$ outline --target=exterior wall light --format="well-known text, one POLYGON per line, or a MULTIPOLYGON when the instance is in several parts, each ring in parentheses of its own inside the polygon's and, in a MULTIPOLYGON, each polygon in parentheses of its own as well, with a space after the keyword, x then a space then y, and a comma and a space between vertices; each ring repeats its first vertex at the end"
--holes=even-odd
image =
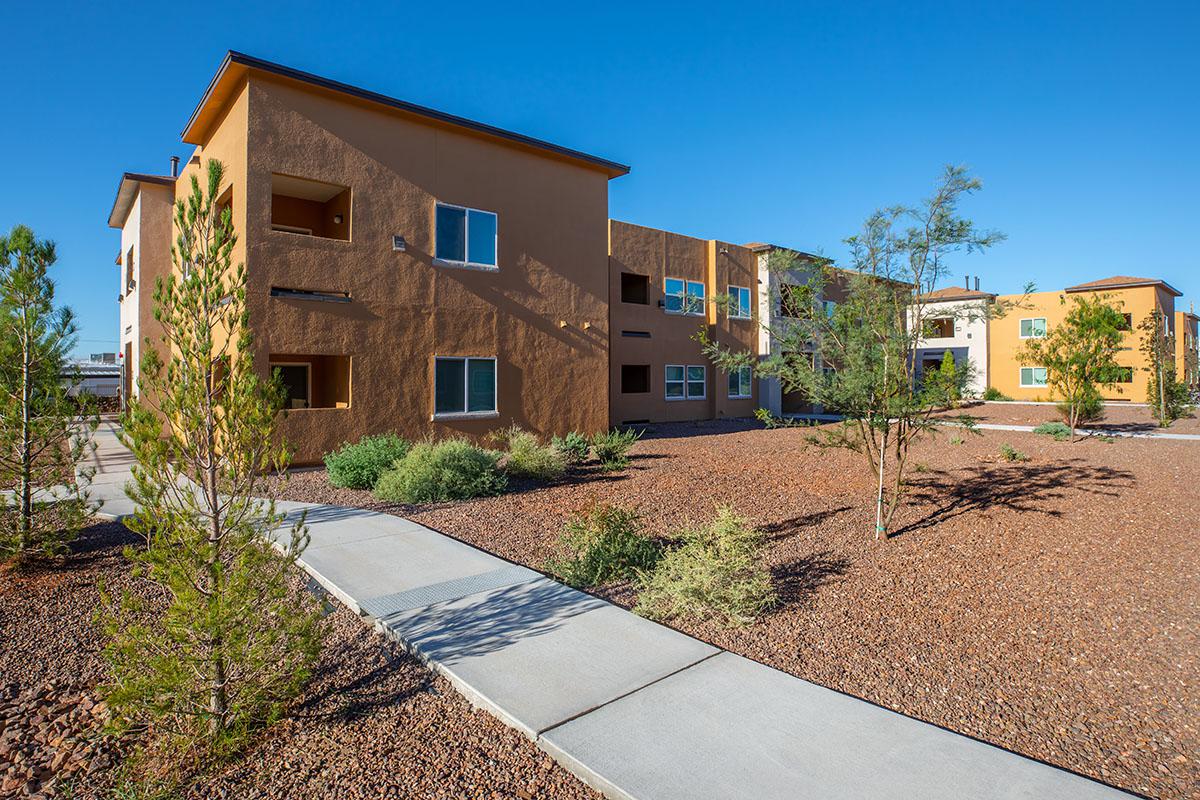
POLYGON ((342 224, 344 218, 342 214, 334 214, 334 220, 335 224, 342 224))

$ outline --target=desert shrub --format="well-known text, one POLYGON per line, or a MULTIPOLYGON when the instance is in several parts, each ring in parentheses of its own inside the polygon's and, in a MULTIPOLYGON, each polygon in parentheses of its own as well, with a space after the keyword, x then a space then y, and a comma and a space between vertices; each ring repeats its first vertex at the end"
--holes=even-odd
POLYGON ((705 527, 682 531, 680 545, 666 552, 651 573, 645 574, 635 612, 653 619, 668 620, 679 618, 702 619, 713 618, 731 626, 749 624, 778 601, 770 573, 761 561, 762 535, 745 518, 738 516, 730 507, 721 507, 711 524, 705 527))
MULTIPOLYGON (((1084 424, 1104 419, 1104 408, 1103 399, 1098 390, 1093 387, 1089 390, 1080 390, 1080 398, 1077 402, 1077 424, 1084 424)), ((1061 401, 1057 407, 1065 420, 1070 420, 1071 405, 1061 401)))
POLYGON ((569 585, 579 588, 599 585, 617 579, 634 577, 640 572, 652 569, 661 556, 661 549, 656 541, 640 534, 637 515, 632 511, 609 505, 598 505, 584 513, 573 516, 565 525, 559 541, 561 556, 547 559, 546 570, 569 585))
POLYGON ((567 463, 576 464, 586 461, 591 451, 591 444, 588 438, 578 431, 572 431, 562 438, 556 436, 552 438, 551 445, 557 451, 562 454, 567 463))
POLYGON ((396 461, 405 457, 411 446, 409 442, 393 434, 389 433, 375 436, 364 436, 356 444, 344 443, 340 449, 326 455, 324 459, 330 483, 335 486, 356 489, 372 489, 381 477, 396 461))
POLYGON ((985 390, 982 397, 986 401, 1010 401, 1014 398, 1006 395, 997 388, 989 386, 985 390))
POLYGON ((1029 461, 1029 457, 1022 452, 1015 449, 1007 443, 1003 443, 1000 447, 1000 455, 1006 462, 1013 463, 1021 463, 1029 461))
POLYGON ((1067 441, 1071 439, 1071 430, 1066 424, 1058 421, 1053 421, 1040 424, 1034 428, 1033 433, 1052 436, 1056 441, 1067 441))
POLYGON ((607 471, 622 469, 629 464, 628 451, 637 440, 641 438, 643 432, 630 429, 622 430, 614 429, 605 433, 598 433, 593 436, 591 442, 592 449, 602 468, 607 471))
POLYGON ((514 426, 504 431, 501 438, 508 450, 504 465, 505 471, 511 476, 531 478, 537 480, 556 480, 564 474, 566 467, 566 460, 560 452, 552 447, 541 444, 535 435, 514 426))
POLYGON ((500 494, 508 482, 498 465, 502 453, 481 448, 460 439, 451 439, 436 443, 425 442, 414 445, 405 456, 381 476, 375 487, 374 493, 379 499, 391 502, 422 503, 465 499, 500 494))

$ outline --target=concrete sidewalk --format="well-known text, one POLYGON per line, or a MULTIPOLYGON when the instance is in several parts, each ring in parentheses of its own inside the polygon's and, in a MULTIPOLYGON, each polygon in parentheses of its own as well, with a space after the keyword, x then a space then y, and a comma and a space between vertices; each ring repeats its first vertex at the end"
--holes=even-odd
MULTIPOLYGON (((713 798, 925 798, 932 800, 999 798, 1128 798, 1131 794, 821 687, 716 648, 405 519, 358 509, 287 502, 278 504, 290 522, 306 512, 312 541, 302 558, 303 567, 330 592, 448 678, 470 700, 522 732, 579 777, 608 796, 643 800, 713 798)), ((106 514, 132 512, 132 503, 116 496, 129 462, 110 426, 97 433, 100 474, 95 493, 104 497, 106 514)))
MULTIPOLYGON (((1081 427, 1076 429, 1078 436, 1093 436, 1164 439, 1190 441, 1200 441, 1200 434, 1184 434, 1165 431, 1127 431, 1103 428, 1086 428, 1081 427)), ((989 430, 1027 432, 1033 432, 1036 426, 998 423, 976 423, 974 427, 981 430, 989 430)), ((938 422, 942 425, 952 427, 961 427, 959 423, 951 420, 938 422)))

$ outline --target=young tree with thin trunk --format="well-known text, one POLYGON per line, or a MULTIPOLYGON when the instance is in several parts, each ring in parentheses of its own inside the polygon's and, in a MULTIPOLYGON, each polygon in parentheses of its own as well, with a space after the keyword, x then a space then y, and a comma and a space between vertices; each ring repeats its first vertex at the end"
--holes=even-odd
POLYGON ((54 306, 54 285, 48 273, 56 258, 54 242, 38 239, 30 228, 18 225, 0 241, 0 493, 0 558, 25 558, 36 553, 52 555, 62 552, 91 512, 85 487, 91 469, 81 469, 77 480, 76 468, 92 447, 90 435, 97 425, 86 398, 72 398, 63 379, 68 355, 76 340, 76 326, 70 308, 54 306))
POLYGON ((1071 432, 1071 442, 1077 441, 1076 430, 1081 423, 1099 415, 1102 404, 1098 386, 1114 383, 1121 379, 1124 368, 1115 361, 1121 348, 1126 324, 1124 315, 1103 296, 1095 297, 1075 296, 1063 322, 1052 327, 1043 338, 1029 339, 1019 355, 1025 362, 1044 367, 1047 374, 1047 385, 1059 399, 1059 408, 1071 432))
MULTIPOLYGON (((781 289, 770 301, 781 313, 759 323, 772 339, 772 355, 759 360, 754 353, 729 351, 700 333, 707 354, 722 371, 750 366, 759 376, 779 379, 783 392, 801 391, 815 404, 844 417, 842 424, 811 438, 822 446, 849 448, 863 454, 875 481, 875 537, 885 539, 904 495, 908 452, 912 444, 936 427, 931 416, 946 400, 922 389, 915 374, 917 350, 927 324, 926 298, 948 274, 947 257, 986 249, 1004 238, 1000 233, 980 230, 958 213, 959 201, 982 188, 962 167, 947 167, 933 195, 916 208, 900 206, 880 210, 868 217, 860 233, 848 238, 850 269, 836 273, 848 283, 847 299, 829 313, 820 306, 825 290, 836 276, 830 261, 778 249, 770 253, 769 268, 781 289)), ((966 319, 1002 313, 1002 305, 980 309, 974 306, 938 311, 938 316, 966 319)))
POLYGON ((1190 411, 1188 385, 1177 380, 1175 357, 1176 340, 1166 326, 1162 313, 1156 309, 1139 323, 1138 328, 1141 334, 1140 348, 1147 360, 1146 370, 1149 374, 1147 393, 1153 417, 1157 420, 1160 427, 1166 427, 1190 411))
POLYGON ((108 621, 113 640, 107 651, 113 674, 107 697, 125 723, 148 723, 168 742, 204 752, 223 752, 240 746, 251 727, 273 721, 308 678, 319 647, 319 608, 297 583, 292 566, 308 541, 303 519, 288 527, 272 501, 256 499, 265 489, 263 475, 285 468, 289 457, 275 430, 283 400, 278 380, 264 381, 255 371, 246 309, 244 264, 231 265, 235 239, 230 211, 215 205, 224 175, 220 162, 208 161, 204 188, 193 175, 190 194, 176 204, 172 275, 157 284, 155 317, 163 326, 162 357, 148 340, 139 378, 139 394, 125 417, 124 439, 137 457, 129 493, 139 509, 127 525, 145 537, 146 548, 128 550, 140 576, 152 583, 166 602, 163 613, 131 614, 138 602, 129 594, 108 621))

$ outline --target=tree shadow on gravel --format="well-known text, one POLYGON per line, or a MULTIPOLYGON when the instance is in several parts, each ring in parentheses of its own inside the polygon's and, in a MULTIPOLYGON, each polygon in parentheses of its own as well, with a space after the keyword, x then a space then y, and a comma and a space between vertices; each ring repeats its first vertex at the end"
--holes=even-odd
POLYGON ((397 652, 391 644, 372 645, 369 657, 360 644, 351 641, 341 643, 336 649, 323 651, 320 665, 314 672, 311 685, 323 684, 321 690, 310 694, 297 706, 294 717, 340 721, 357 719, 370 714, 373 710, 398 704, 429 690, 433 683, 433 673, 424 669, 412 671, 415 678, 397 686, 394 679, 398 669, 410 656, 397 652), (365 672, 359 671, 359 666, 366 657, 378 659, 376 666, 365 672), (321 708, 327 701, 333 705, 328 710, 321 708))
POLYGON ((823 551, 772 568, 772 579, 780 601, 778 608, 779 612, 790 606, 806 604, 816 589, 845 573, 851 564, 848 560, 834 556, 832 551, 823 551))
POLYGON ((81 529, 76 539, 70 543, 70 552, 62 558, 33 558, 16 568, 15 572, 25 577, 35 577, 46 573, 58 575, 87 570, 95 565, 121 558, 124 547, 142 545, 144 541, 141 536, 131 531, 119 522, 109 521, 100 521, 81 529))
POLYGON ((829 508, 771 523, 760 527, 766 542, 774 542, 789 538, 802 530, 822 523, 844 512, 852 510, 850 506, 843 506, 836 508, 829 508))
POLYGON ((924 516, 896 530, 891 537, 931 527, 963 515, 998 508, 1053 517, 1062 517, 1066 512, 1053 504, 1075 493, 1118 498, 1122 490, 1134 486, 1134 473, 1122 469, 1092 466, 1076 458, 1044 464, 982 465, 970 467, 961 475, 939 471, 910 483, 911 503, 934 506, 924 516))

